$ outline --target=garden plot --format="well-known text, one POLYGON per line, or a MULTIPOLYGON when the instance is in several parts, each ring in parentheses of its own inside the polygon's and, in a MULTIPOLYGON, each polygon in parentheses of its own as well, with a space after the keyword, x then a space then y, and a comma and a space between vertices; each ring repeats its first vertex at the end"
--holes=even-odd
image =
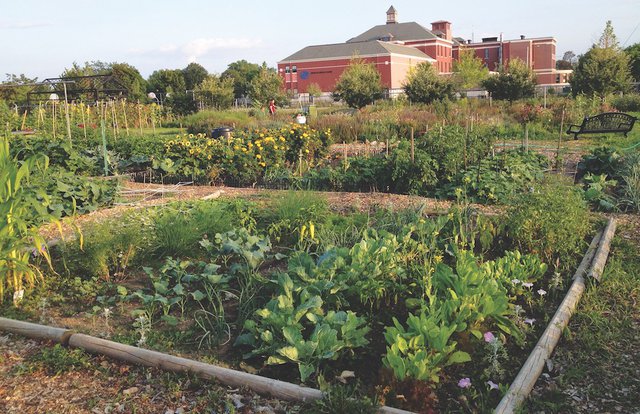
POLYGON ((560 298, 571 269, 587 235, 589 220, 574 191, 557 184, 538 194, 526 195, 519 206, 497 220, 479 215, 463 204, 440 216, 430 216, 417 209, 390 212, 384 209, 368 209, 366 213, 331 213, 322 194, 276 191, 258 203, 238 199, 186 202, 127 212, 124 216, 83 228, 83 248, 72 242, 57 245, 52 253, 57 276, 52 275, 11 312, 36 320, 67 317, 82 321, 86 332, 129 344, 219 360, 234 367, 293 382, 323 387, 341 383, 336 377, 360 383, 362 391, 388 405, 415 410, 434 409, 461 409, 459 396, 477 409, 494 407, 543 325, 554 298, 560 298), (549 216, 531 221, 532 211, 546 212, 549 216), (344 371, 354 371, 355 379, 340 377, 344 371), (537 232, 563 237, 545 237, 541 245, 537 232), (554 213, 565 217, 559 228, 554 213))

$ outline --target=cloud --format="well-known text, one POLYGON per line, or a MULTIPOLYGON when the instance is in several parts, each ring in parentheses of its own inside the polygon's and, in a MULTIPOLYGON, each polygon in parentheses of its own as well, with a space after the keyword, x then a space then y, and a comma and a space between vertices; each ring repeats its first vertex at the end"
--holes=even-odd
POLYGON ((29 29, 45 27, 49 26, 53 26, 53 23, 35 22, 28 22, 0 22, 0 29, 29 29))
POLYGON ((154 55, 158 54, 169 55, 179 55, 185 58, 190 62, 195 62, 200 58, 206 56, 215 51, 226 50, 249 49, 255 48, 262 45, 262 39, 256 38, 197 38, 181 45, 170 44, 161 46, 157 48, 148 50, 138 49, 131 49, 130 52, 136 54, 154 55))

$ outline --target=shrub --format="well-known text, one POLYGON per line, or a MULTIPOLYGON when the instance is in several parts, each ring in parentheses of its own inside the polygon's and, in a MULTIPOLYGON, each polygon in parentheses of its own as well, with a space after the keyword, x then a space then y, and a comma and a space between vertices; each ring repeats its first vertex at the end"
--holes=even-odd
POLYGON ((627 94, 622 96, 615 96, 611 101, 611 105, 616 109, 623 112, 640 112, 640 94, 627 94))
POLYGON ((410 101, 416 103, 430 103, 437 100, 450 99, 454 99, 454 88, 452 83, 447 79, 439 76, 433 65, 429 61, 418 65, 410 71, 404 84, 405 93, 410 101))
POLYGON ((549 180, 533 187, 533 191, 522 195, 510 206, 505 223, 506 234, 512 244, 521 251, 537 254, 547 263, 553 263, 558 260, 562 268, 572 267, 574 255, 584 247, 584 239, 591 227, 587 207, 580 190, 559 178, 549 180))
POLYGON ((536 81, 534 72, 523 62, 517 58, 510 61, 507 68, 503 67, 499 68, 498 74, 494 76, 490 76, 481 83, 489 92, 494 99, 514 101, 520 99, 534 96, 536 81))
POLYGON ((351 63, 345 70, 339 78, 334 90, 334 96, 345 101, 348 106, 358 109, 370 104, 382 97, 382 87, 380 74, 373 65, 366 63, 359 59, 352 59, 351 63))

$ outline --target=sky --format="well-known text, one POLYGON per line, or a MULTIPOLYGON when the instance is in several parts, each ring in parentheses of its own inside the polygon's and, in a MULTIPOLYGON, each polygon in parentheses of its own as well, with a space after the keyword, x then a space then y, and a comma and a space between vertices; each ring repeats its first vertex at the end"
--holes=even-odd
POLYGON ((445 1, 407 0, 321 0, 317 1, 217 0, 100 0, 22 0, 18 1, 0 0, 0 80, 4 80, 5 73, 20 74, 41 79, 58 76, 75 62, 82 64, 87 61, 125 62, 137 67, 145 78, 155 70, 184 68, 189 62, 197 62, 213 73, 222 73, 229 63, 242 59, 275 67, 276 62, 308 45, 344 42, 374 26, 386 23, 386 11, 391 4, 397 9, 399 22, 415 21, 430 29, 432 21, 447 20, 451 22, 454 36, 479 41, 482 37, 503 36, 504 40, 519 38, 520 34, 529 37, 552 36, 556 38, 558 59, 569 49, 577 54, 584 53, 601 35, 607 20, 611 20, 620 44, 624 47, 640 42, 640 0, 495 0, 489 1, 467 0, 445 1))

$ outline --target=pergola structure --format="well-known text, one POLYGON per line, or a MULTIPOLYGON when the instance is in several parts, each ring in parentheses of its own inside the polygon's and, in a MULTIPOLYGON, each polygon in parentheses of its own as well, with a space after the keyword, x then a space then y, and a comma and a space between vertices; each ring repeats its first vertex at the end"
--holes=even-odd
POLYGON ((36 99, 44 95, 48 101, 53 93, 59 96, 65 96, 68 101, 87 99, 94 101, 126 98, 128 91, 125 86, 111 73, 99 75, 62 77, 52 78, 48 78, 42 81, 27 94, 27 104, 30 108, 32 100, 39 101, 44 99, 36 99), (45 89, 41 86, 49 86, 45 89))

